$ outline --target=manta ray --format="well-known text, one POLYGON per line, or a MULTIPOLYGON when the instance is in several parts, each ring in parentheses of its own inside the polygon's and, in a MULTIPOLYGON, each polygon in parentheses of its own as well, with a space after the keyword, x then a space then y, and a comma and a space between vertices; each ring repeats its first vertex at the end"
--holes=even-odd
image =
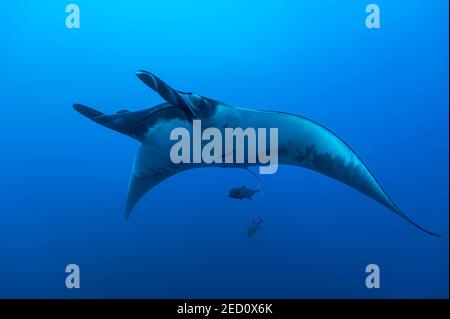
POLYGON ((441 236, 424 228, 403 213, 388 195, 362 160, 341 138, 321 124, 301 116, 284 112, 234 107, 223 102, 190 92, 185 92, 174 89, 155 75, 145 71, 139 71, 135 74, 144 84, 159 94, 166 102, 150 108, 137 111, 121 110, 114 114, 108 115, 82 104, 73 104, 74 109, 94 122, 135 139, 142 144, 135 159, 130 178, 124 216, 129 217, 134 207, 146 192, 173 175, 189 169, 211 166, 227 168, 242 168, 247 169, 252 166, 262 166, 261 162, 251 163, 248 159, 242 163, 225 163, 221 161, 210 163, 174 163, 169 156, 170 150, 174 143, 169 137, 171 130, 181 127, 193 131, 193 120, 200 119, 204 126, 218 128, 222 130, 228 127, 278 128, 278 163, 306 168, 322 174, 347 185, 370 197, 426 233, 435 236, 441 236))

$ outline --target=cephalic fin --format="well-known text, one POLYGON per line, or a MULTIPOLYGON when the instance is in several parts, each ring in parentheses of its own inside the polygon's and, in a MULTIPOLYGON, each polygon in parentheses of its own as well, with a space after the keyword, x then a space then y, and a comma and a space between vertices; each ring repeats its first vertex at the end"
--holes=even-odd
POLYGON ((143 82, 150 88, 156 92, 166 101, 174 106, 182 108, 191 118, 197 116, 195 111, 188 101, 184 98, 182 93, 174 89, 166 83, 156 76, 149 72, 141 70, 136 72, 137 77, 143 82))

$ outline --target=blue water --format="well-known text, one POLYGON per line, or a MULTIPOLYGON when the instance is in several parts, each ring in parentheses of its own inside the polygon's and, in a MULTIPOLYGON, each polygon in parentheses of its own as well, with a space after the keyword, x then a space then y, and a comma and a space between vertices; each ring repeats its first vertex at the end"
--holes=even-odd
POLYGON ((381 7, 381 30, 365 28, 365 1, 230 1, 226 0, 204 1, 74 1, 80 6, 81 29, 66 29, 65 1, 3 1, 0 5, 0 124, 1 148, 0 297, 157 297, 161 298, 210 297, 335 298, 448 297, 449 131, 448 112, 448 1, 373 0, 381 7), (397 204, 420 224, 444 235, 440 239, 427 235, 361 193, 324 176, 296 167, 281 167, 276 175, 262 176, 262 182, 243 170, 208 169, 187 171, 165 181, 145 195, 127 222, 123 214, 130 171, 139 143, 89 121, 71 109, 74 102, 84 103, 110 114, 121 109, 137 110, 163 102, 160 97, 141 83, 133 73, 139 69, 149 70, 180 90, 192 91, 236 105, 293 112, 316 120, 340 135, 361 157, 397 204), (228 189, 243 185, 262 187, 265 196, 255 195, 253 202, 228 199, 228 189), (65 267, 74 262, 81 268, 81 289, 65 288, 65 267), (365 288, 365 266, 372 263, 381 267, 380 289, 365 288), (266 220, 261 230, 247 239, 246 226, 259 216, 266 220))

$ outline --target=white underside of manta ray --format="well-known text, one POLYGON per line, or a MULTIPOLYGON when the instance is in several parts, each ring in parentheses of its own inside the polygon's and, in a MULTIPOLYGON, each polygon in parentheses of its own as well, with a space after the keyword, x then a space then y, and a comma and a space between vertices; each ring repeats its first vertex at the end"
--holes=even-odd
POLYGON ((75 103, 74 108, 80 113, 97 123, 131 137, 142 143, 134 163, 130 179, 125 214, 127 218, 140 198, 153 187, 171 176, 188 169, 210 166, 230 168, 247 168, 251 166, 260 166, 262 163, 243 163, 196 164, 186 163, 174 164, 170 158, 170 150, 175 142, 169 139, 170 132, 175 128, 182 127, 192 132, 194 119, 200 119, 203 127, 213 127, 223 130, 227 127, 236 128, 278 128, 278 163, 304 167, 328 176, 345 184, 365 194, 383 205, 418 228, 433 236, 440 236, 417 224, 401 211, 386 193, 370 171, 354 151, 335 134, 320 124, 297 115, 281 112, 239 108, 193 93, 188 93, 175 90, 153 74, 139 70, 136 75, 149 87, 154 90, 167 102, 148 109, 132 112, 124 110, 111 115, 106 115, 89 107, 75 103))

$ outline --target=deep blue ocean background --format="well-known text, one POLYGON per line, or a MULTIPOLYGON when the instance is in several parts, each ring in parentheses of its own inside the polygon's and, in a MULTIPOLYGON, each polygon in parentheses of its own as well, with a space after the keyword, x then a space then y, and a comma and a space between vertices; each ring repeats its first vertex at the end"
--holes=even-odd
POLYGON ((183 0, 153 1, 98 1, 76 0, 81 12, 81 29, 66 29, 65 1, 2 1, 0 5, 0 126, 1 146, 0 297, 214 298, 219 297, 322 298, 415 298, 448 297, 448 216, 449 212, 448 1, 372 1, 381 7, 381 30, 365 28, 365 6, 371 2, 334 0, 274 1, 183 0), (262 182, 243 170, 204 169, 185 172, 170 178, 149 192, 140 202, 127 222, 123 214, 130 171, 139 143, 89 121, 71 108, 76 101, 110 114, 121 109, 139 110, 162 102, 160 97, 141 83, 134 74, 137 69, 149 70, 180 90, 191 91, 239 106, 292 112, 316 120, 340 135, 362 158, 397 204, 418 223, 444 235, 440 238, 430 237, 366 196, 325 176, 296 167, 281 167, 276 175, 262 176, 262 182), (251 188, 260 184, 265 196, 256 195, 253 201, 229 200, 228 189, 245 184, 251 188), (367 289, 364 284, 366 264, 377 263, 381 269, 381 289, 367 289), (81 289, 65 288, 65 267, 72 262, 81 267, 81 289), (247 224, 260 216, 267 221, 254 237, 246 238, 247 224))

